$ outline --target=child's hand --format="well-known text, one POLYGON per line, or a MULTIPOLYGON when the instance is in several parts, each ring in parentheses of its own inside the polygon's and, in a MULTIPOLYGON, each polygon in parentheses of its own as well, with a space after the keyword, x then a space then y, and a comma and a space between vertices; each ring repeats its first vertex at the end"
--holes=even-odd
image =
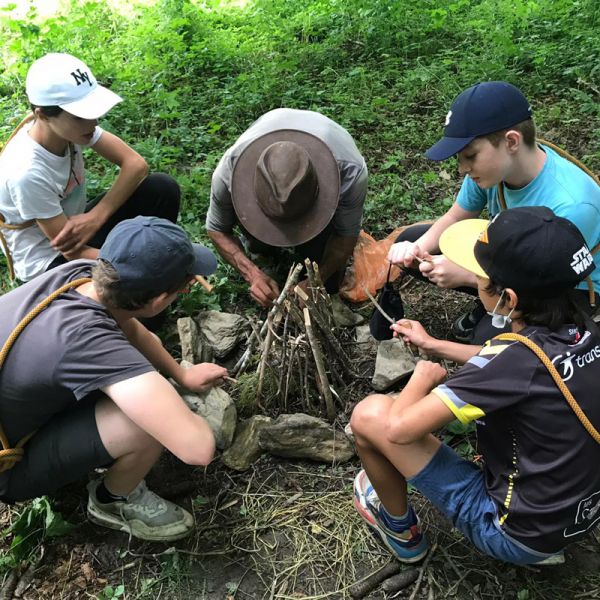
POLYGON ((422 258, 422 252, 418 245, 415 243, 407 241, 403 241, 392 244, 387 256, 387 260, 393 264, 402 267, 413 267, 415 264, 415 257, 422 258))
POLYGON ((98 221, 89 212, 84 214, 74 215, 68 218, 66 223, 61 230, 51 241, 52 246, 57 250, 63 254, 76 252, 82 248, 97 231, 99 227, 98 221))
POLYGON ((476 281, 474 286, 473 284, 474 278, 464 269, 447 259, 442 255, 433 256, 426 253, 423 258, 426 259, 419 264, 419 271, 433 283, 442 288, 455 288, 466 285, 476 287, 476 281))
POLYGON ((402 319, 391 325, 390 327, 394 333, 394 337, 399 337, 405 342, 413 345, 426 351, 430 350, 431 342, 436 341, 436 339, 429 335, 419 321, 406 319, 402 319))
POLYGON ((444 381, 447 377, 447 370, 439 364, 430 361, 420 360, 417 363, 411 379, 419 379, 423 382, 429 391, 444 381))
POLYGON ((178 382, 188 390, 196 392, 203 392, 213 387, 224 383, 224 377, 228 375, 227 369, 213 363, 200 363, 189 368, 183 369, 178 382))

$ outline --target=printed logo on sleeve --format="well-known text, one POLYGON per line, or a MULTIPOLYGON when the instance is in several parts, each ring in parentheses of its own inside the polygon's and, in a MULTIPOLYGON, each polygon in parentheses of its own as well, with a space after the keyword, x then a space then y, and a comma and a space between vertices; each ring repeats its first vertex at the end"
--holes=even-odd
POLYGON ((564 529, 563 534, 564 537, 570 537, 584 532, 588 530, 600 520, 600 490, 590 496, 580 501, 578 506, 574 524, 564 529))

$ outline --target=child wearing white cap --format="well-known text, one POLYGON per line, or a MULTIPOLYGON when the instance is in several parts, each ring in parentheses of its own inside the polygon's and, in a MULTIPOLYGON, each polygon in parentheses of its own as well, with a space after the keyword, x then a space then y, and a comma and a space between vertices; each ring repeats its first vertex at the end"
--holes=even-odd
POLYGON ((26 281, 64 262, 77 258, 97 258, 99 248, 111 229, 120 221, 140 214, 163 217, 176 222, 179 209, 180 189, 171 177, 160 173, 148 175, 148 166, 140 155, 117 136, 98 127, 98 120, 123 99, 99 84, 87 65, 69 54, 50 53, 35 61, 27 72, 26 91, 32 107, 33 118, 13 136, 0 156, 0 213, 4 226, 2 230, 19 279, 26 281), (90 148, 119 168, 119 175, 106 193, 90 202, 86 198, 84 165, 81 151, 90 148))

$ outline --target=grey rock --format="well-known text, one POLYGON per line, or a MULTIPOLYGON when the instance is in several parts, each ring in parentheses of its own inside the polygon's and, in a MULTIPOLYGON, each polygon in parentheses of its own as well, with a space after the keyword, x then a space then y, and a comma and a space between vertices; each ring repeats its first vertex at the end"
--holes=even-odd
POLYGON ((221 358, 230 353, 247 334, 246 333, 249 326, 248 321, 241 316, 217 311, 204 311, 198 314, 197 320, 200 332, 212 349, 216 357, 221 358))
POLYGON ((385 340, 380 342, 376 359, 375 368, 375 372, 372 379, 372 387, 377 391, 384 391, 414 371, 416 361, 404 343, 401 340, 395 339, 385 340))
MULTIPOLYGON (((176 385, 176 388, 184 401, 192 411, 205 418, 214 435, 217 448, 222 450, 227 448, 231 445, 236 428, 237 418, 237 411, 234 403, 230 396, 225 391, 220 388, 215 387, 201 394, 195 394, 176 385)), ((182 366, 188 366, 182 362, 182 366)))
POLYGON ((182 359, 192 364, 197 364, 203 362, 212 362, 213 356, 212 348, 206 343, 206 341, 199 331, 196 323, 191 317, 185 317, 177 319, 177 326, 181 347, 182 359))
POLYGON ((349 461, 354 455, 354 448, 344 433, 334 429, 327 423, 321 419, 304 414, 303 413, 280 415, 273 423, 264 427, 259 433, 259 442, 262 448, 275 455, 290 458, 308 459, 328 463, 349 461))
POLYGON ((364 322, 364 318, 361 314, 356 313, 348 306, 344 303, 339 294, 331 294, 331 308, 335 324, 340 327, 351 327, 364 322))
POLYGON ((373 354, 377 351, 378 345, 378 341, 372 336, 370 332, 369 325, 361 325, 355 328, 355 333, 357 345, 359 345, 360 351, 362 355, 367 354, 373 354))
POLYGON ((256 415, 248 419, 239 423, 236 430, 234 439, 231 446, 223 453, 222 458, 223 463, 228 467, 238 471, 242 471, 250 467, 264 453, 264 449, 259 445, 259 434, 261 430, 272 422, 272 418, 262 415, 256 415))

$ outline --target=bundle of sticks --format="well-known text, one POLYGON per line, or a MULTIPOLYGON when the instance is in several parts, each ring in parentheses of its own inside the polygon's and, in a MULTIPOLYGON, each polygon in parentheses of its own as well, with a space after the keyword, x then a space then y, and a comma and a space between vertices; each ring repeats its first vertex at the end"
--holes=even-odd
POLYGON ((258 356, 254 386, 256 408, 263 408, 267 377, 275 385, 269 385, 269 402, 276 403, 281 410, 287 412, 289 403, 293 400, 298 400, 303 410, 309 413, 319 412, 333 422, 337 413, 336 404, 343 408, 341 396, 344 387, 356 376, 350 357, 341 339, 341 331, 335 328, 330 298, 325 290, 319 274, 318 264, 305 259, 306 285, 298 285, 302 264, 293 265, 281 292, 271 308, 265 321, 259 326, 254 327, 246 349, 233 369, 234 376, 239 377, 253 364, 252 358, 258 356))

